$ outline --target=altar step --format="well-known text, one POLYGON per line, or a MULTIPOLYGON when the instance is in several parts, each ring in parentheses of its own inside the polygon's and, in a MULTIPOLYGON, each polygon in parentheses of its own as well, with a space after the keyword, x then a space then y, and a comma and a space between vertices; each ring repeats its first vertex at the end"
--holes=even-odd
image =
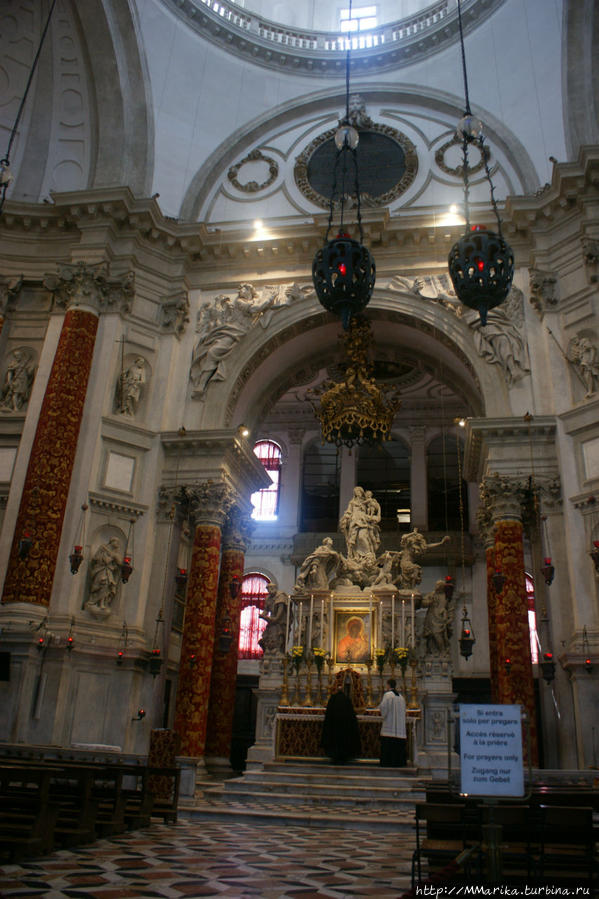
POLYGON ((216 784, 204 784, 202 796, 180 806, 180 815, 196 819, 207 818, 224 820, 234 816, 252 819, 305 824, 309 822, 331 823, 343 827, 366 827, 370 829, 412 832, 414 825, 414 803, 425 798, 423 779, 412 769, 384 769, 369 763, 337 766, 318 761, 297 763, 274 761, 265 763, 261 770, 251 770, 238 777, 216 784))

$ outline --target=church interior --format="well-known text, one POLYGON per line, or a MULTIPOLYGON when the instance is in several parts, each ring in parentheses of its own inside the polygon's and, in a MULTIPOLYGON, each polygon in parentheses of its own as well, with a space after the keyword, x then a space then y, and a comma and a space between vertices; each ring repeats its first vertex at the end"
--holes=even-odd
MULTIPOLYGON (((521 709, 526 783, 584 784, 596 791, 599 745, 599 8, 592 0, 349 0, 348 4, 251 0, 3 0, 0 17, 0 767, 35 760, 40 769, 61 763, 176 766, 182 859, 199 848, 198 825, 212 834, 200 891, 131 892, 126 895, 299 895, 299 882, 314 895, 398 895, 413 883, 414 805, 426 783, 451 780, 459 766, 459 707, 498 704, 521 709), (343 804, 319 821, 305 796, 262 823, 263 846, 279 846, 284 827, 297 854, 297 884, 245 892, 245 881, 219 881, 221 857, 257 835, 233 783, 256 780, 254 814, 265 816, 281 765, 325 765, 321 734, 327 700, 338 687, 350 696, 360 726, 362 770, 380 778, 379 705, 388 676, 395 678, 406 703, 407 766, 402 776, 415 801, 402 800, 401 867, 371 889, 341 868, 327 884, 304 874, 319 851, 319 830, 361 813, 343 804), (228 811, 200 819, 211 784, 232 791, 228 811)), ((363 821, 380 820, 362 843, 364 869, 395 847, 390 815, 370 797, 363 821)), ((168 817, 155 828, 162 849, 170 841, 168 817)), ((10 876, 1 868, 0 885, 10 895, 10 876)))

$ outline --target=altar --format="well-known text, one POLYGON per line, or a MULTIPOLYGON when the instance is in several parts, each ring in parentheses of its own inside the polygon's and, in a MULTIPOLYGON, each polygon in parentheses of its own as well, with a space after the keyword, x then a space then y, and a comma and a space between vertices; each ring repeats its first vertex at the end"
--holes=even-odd
MULTIPOLYGON (((325 758, 321 744, 321 737, 325 711, 324 707, 282 706, 277 709, 275 735, 275 758, 312 759, 321 759, 325 758)), ((379 761, 380 757, 380 733, 382 720, 378 708, 364 710, 357 715, 362 751, 359 759, 379 761)), ((407 710, 406 715, 407 737, 408 745, 407 750, 408 766, 414 765, 414 728, 420 716, 420 710, 407 710)))

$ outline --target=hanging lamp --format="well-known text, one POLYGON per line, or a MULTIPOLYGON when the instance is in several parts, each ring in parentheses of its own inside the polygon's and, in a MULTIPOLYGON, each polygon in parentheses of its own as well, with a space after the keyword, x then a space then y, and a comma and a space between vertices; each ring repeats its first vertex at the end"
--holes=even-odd
MULTIPOLYGON (((371 297, 375 282, 375 265, 373 257, 363 243, 357 151, 360 136, 351 123, 349 103, 350 89, 351 37, 348 37, 346 60, 346 104, 345 115, 334 138, 336 149, 329 209, 329 217, 324 246, 318 250, 313 260, 312 271, 313 284, 319 301, 325 309, 340 317, 345 331, 349 328, 350 320, 365 309, 371 297), (356 201, 356 217, 360 240, 353 240, 345 228, 344 216, 348 193, 352 188, 356 201), (334 209, 336 199, 340 206, 340 221, 338 233, 334 239, 328 240, 333 226, 334 209)), ((352 8, 350 0, 349 15, 351 20, 352 8)))
POLYGON ((458 0, 458 17, 465 97, 465 112, 457 127, 457 137, 462 141, 464 202, 466 225, 465 234, 453 245, 448 258, 449 273, 457 296, 464 305, 479 311, 481 323, 486 324, 488 311, 502 303, 509 294, 514 272, 514 253, 502 236, 501 221, 494 195, 494 188, 488 163, 489 153, 484 145, 483 124, 471 111, 469 97, 460 0, 458 0), (470 225, 469 194, 469 148, 472 143, 479 148, 490 188, 490 199, 497 222, 497 232, 488 230, 483 225, 470 225))

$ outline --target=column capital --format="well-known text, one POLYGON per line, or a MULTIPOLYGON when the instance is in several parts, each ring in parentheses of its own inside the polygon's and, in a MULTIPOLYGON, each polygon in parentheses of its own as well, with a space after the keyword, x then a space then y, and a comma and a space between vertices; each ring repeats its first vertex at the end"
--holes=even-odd
POLYGON ((479 512, 479 523, 485 527, 487 522, 493 524, 501 520, 511 520, 522 521, 522 505, 529 493, 529 489, 527 480, 508 477, 495 472, 485 478, 480 486, 481 505, 479 512))
POLYGON ((251 518, 247 511, 241 508, 237 505, 233 505, 228 514, 224 525, 222 541, 223 550, 238 550, 244 554, 247 549, 255 523, 251 518))
POLYGON ((50 273, 46 275, 43 282, 45 287, 53 294, 55 305, 66 310, 76 307, 83 307, 97 314, 116 311, 125 314, 129 313, 134 293, 134 273, 130 272, 122 276, 110 278, 105 263, 89 264, 82 262, 60 265, 57 273, 50 273))
POLYGON ((236 492, 227 482, 207 480, 183 487, 181 492, 188 504, 189 514, 196 526, 202 524, 212 524, 222 528, 226 520, 230 510, 238 498, 236 492))

